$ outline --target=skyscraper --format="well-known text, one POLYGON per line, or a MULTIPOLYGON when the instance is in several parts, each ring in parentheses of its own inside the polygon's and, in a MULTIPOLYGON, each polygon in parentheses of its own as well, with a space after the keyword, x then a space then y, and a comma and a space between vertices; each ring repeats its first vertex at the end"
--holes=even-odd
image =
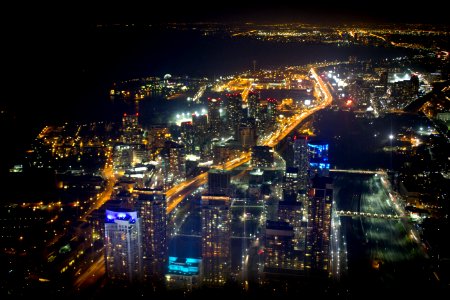
POLYGON ((243 116, 242 111, 242 99, 241 94, 237 93, 232 93, 234 94, 226 94, 226 100, 227 98, 226 107, 226 112, 227 126, 230 133, 233 137, 237 137, 239 125, 241 120, 243 116))
POLYGON ((268 98, 267 101, 267 109, 266 124, 268 128, 272 128, 275 125, 277 116, 278 114, 278 110, 277 108, 278 102, 276 99, 272 98, 268 98))
MULTIPOLYGON (((278 220, 285 222, 292 226, 294 234, 293 233, 292 241, 296 260, 294 265, 296 270, 304 270, 304 261, 306 245, 306 238, 307 220, 303 202, 298 201, 297 197, 287 197, 284 195, 284 200, 279 202, 278 211, 278 220)), ((288 194, 288 196, 297 195, 297 193, 293 194, 288 194)))
POLYGON ((315 174, 322 176, 326 176, 329 172, 330 166, 328 155, 329 146, 327 142, 321 141, 308 141, 308 152, 310 172, 310 178, 315 174))
POLYGON ((126 144, 137 144, 142 143, 143 137, 143 131, 141 127, 139 125, 138 120, 139 114, 137 113, 134 115, 127 114, 125 113, 122 118, 122 130, 121 141, 126 144))
POLYGON ((194 127, 192 123, 193 122, 187 121, 189 122, 182 122, 180 127, 181 134, 181 138, 182 142, 185 146, 185 150, 187 154, 194 154, 195 152, 195 136, 194 127))
POLYGON ((231 270, 231 252, 230 248, 231 226, 230 198, 227 196, 220 196, 202 195, 202 248, 203 270, 203 281, 205 285, 218 286, 225 284, 229 278, 231 270))
POLYGON ((172 185, 185 179, 186 173, 186 159, 185 150, 185 146, 172 141, 166 141, 164 145, 163 156, 164 169, 163 167, 164 175, 165 187, 169 189, 172 185))
POLYGON ((142 189, 134 191, 137 197, 136 204, 136 209, 139 213, 141 220, 143 267, 144 280, 148 280, 152 278, 163 279, 167 262, 168 248, 167 236, 166 229, 167 225, 166 210, 166 201, 164 193, 159 190, 142 189))
POLYGON ((248 149, 256 145, 257 139, 256 128, 255 119, 251 118, 246 118, 241 121, 239 127, 239 133, 238 140, 241 145, 243 149, 248 149))
POLYGON ((255 119, 257 118, 259 109, 259 104, 260 100, 259 93, 258 93, 254 91, 248 93, 248 117, 255 119))
POLYGON ((119 208, 114 210, 106 210, 105 231, 105 255, 106 273, 109 279, 116 284, 126 286, 132 283, 136 283, 142 281, 142 257, 141 240, 142 236, 141 227, 141 220, 138 216, 137 211, 119 208))
POLYGON ((286 222, 282 221, 267 221, 266 226, 265 252, 264 269, 265 276, 269 277, 272 275, 286 275, 301 274, 301 263, 298 257, 297 251, 294 248, 294 233, 293 226, 286 222))
POLYGON ((309 197, 307 234, 306 245, 306 258, 305 262, 306 266, 311 273, 328 275, 330 271, 330 244, 333 191, 332 178, 317 176, 312 179, 312 186, 309 197))
POLYGON ((298 180, 297 178, 298 186, 298 190, 307 190, 309 185, 309 170, 308 137, 306 136, 294 136, 293 141, 293 149, 294 155, 293 166, 298 168, 298 180))
POLYGON ((212 137, 213 138, 217 138, 220 136, 221 128, 220 109, 221 103, 221 99, 219 98, 208 98, 208 122, 210 133, 212 137))

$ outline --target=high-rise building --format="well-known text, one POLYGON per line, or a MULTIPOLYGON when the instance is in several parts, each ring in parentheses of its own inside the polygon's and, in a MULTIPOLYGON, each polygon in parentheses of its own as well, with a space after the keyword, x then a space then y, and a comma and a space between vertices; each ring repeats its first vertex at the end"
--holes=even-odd
POLYGON ((164 147, 164 145, 165 141, 169 139, 170 135, 169 130, 166 124, 155 124, 150 126, 148 130, 148 135, 147 137, 149 146, 153 148, 160 148, 164 147))
POLYGON ((284 190, 290 193, 297 193, 299 186, 299 181, 298 183, 299 177, 299 171, 298 167, 287 167, 286 170, 284 178, 284 190))
POLYGON ((294 248, 294 233, 293 226, 286 222, 282 221, 266 221, 266 229, 264 271, 263 271, 266 277, 270 277, 272 275, 289 275, 300 274, 301 270, 301 263, 298 257, 298 253, 294 248))
POLYGON ((230 277, 231 269, 231 251, 230 247, 231 229, 231 224, 230 197, 226 196, 222 196, 202 195, 202 248, 203 270, 203 281, 205 285, 218 286, 225 284, 230 277))
POLYGON ((106 210, 105 229, 105 255, 106 273, 109 279, 116 284, 126 286, 131 283, 136 283, 142 281, 143 277, 142 267, 141 228, 141 220, 138 216, 137 211, 125 209, 117 209, 113 210, 106 210))
POLYGON ((181 135, 181 140, 185 147, 186 154, 194 154, 195 152, 195 133, 193 123, 189 121, 185 122, 182 122, 180 127, 181 135))
POLYGON ((259 93, 254 91, 250 91, 248 95, 248 117, 252 118, 256 120, 258 115, 260 98, 259 93))
POLYGON ((330 246, 331 224, 332 212, 333 192, 332 177, 327 177, 317 176, 312 179, 312 187, 309 193, 308 218, 306 245, 306 257, 305 261, 306 267, 310 272, 320 274, 322 273, 326 275, 330 272, 330 246))
POLYGON ((294 194, 289 194, 288 193, 289 197, 284 197, 283 201, 280 201, 278 207, 278 220, 286 222, 292 226, 294 233, 292 241, 293 245, 296 255, 297 263, 295 264, 297 270, 304 270, 304 261, 306 246, 307 215, 304 208, 304 203, 300 201, 296 201, 300 198, 295 196, 297 193, 294 194))
POLYGON ((220 137, 220 133, 222 132, 221 127, 220 109, 221 107, 221 99, 219 98, 208 98, 208 119, 209 131, 210 133, 212 138, 216 138, 220 137))
POLYGON ((267 114, 265 122, 266 122, 268 128, 273 128, 274 124, 275 125, 278 113, 278 109, 277 108, 278 102, 276 99, 272 98, 268 98, 267 101, 267 114))
POLYGON ((163 279, 165 272, 167 262, 168 248, 167 235, 166 230, 167 226, 166 207, 166 201, 164 193, 160 190, 142 189, 134 191, 136 198, 136 209, 139 213, 141 220, 142 246, 143 270, 144 280, 148 281, 151 279, 163 279))
POLYGON ((256 128, 255 119, 251 118, 248 118, 241 120, 239 127, 239 133, 238 140, 244 149, 248 149, 256 145, 257 139, 256 128))
POLYGON ((137 113, 134 115, 127 114, 125 113, 122 118, 122 130, 121 141, 124 143, 129 144, 142 143, 143 137, 143 131, 141 127, 139 125, 138 120, 139 114, 137 113))
POLYGON ((310 178, 315 174, 322 176, 327 176, 329 171, 330 165, 328 155, 328 151, 329 147, 328 143, 323 141, 308 141, 308 152, 310 172, 310 178))
POLYGON ((208 131, 208 116, 206 115, 198 115, 194 114, 193 116, 192 114, 192 122, 194 134, 194 144, 195 154, 197 155, 201 155, 204 151, 204 149, 208 141, 210 140, 207 133, 208 131))
POLYGON ((230 185, 231 175, 229 171, 217 169, 210 169, 208 172, 208 195, 229 195, 230 191, 230 185))
POLYGON ((229 131, 233 137, 237 137, 240 122, 243 117, 242 108, 242 99, 241 94, 237 93, 233 93, 231 94, 226 94, 226 112, 227 126, 229 131))
POLYGON ((265 168, 265 167, 269 168, 273 166, 274 160, 274 149, 268 146, 254 146, 253 148, 252 146, 251 159, 251 163, 253 167, 258 168, 265 168))
POLYGON ((163 155, 163 166, 165 186, 167 188, 178 182, 184 181, 186 174, 186 170, 185 166, 186 162, 185 148, 184 145, 179 144, 172 141, 166 141, 164 145, 163 155))
POLYGON ((308 142, 308 136, 293 136, 293 150, 294 154, 293 165, 294 167, 298 168, 298 190, 307 190, 309 185, 309 165, 308 142))

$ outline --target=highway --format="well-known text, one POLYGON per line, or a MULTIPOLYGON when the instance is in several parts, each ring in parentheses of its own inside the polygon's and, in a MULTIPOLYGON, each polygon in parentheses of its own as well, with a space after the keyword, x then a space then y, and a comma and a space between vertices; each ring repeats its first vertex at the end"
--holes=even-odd
MULTIPOLYGON (((333 98, 327 86, 313 68, 309 71, 316 82, 316 88, 322 99, 318 105, 291 117, 286 119, 283 127, 275 132, 265 140, 260 141, 260 145, 264 145, 272 147, 276 145, 295 129, 301 122, 314 113, 330 105, 331 105, 333 98)), ((207 182, 207 171, 191 179, 174 186, 166 192, 167 206, 167 214, 171 213, 183 199, 207 182)), ((251 157, 251 152, 246 152, 239 157, 220 165, 212 166, 212 168, 227 170, 231 170, 249 161, 251 157)))

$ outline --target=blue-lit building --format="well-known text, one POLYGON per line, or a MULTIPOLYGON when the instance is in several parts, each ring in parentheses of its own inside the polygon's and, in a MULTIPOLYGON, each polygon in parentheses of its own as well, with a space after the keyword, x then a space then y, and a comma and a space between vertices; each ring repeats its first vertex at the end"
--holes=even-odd
POLYGON ((201 283, 202 260, 199 258, 186 258, 174 257, 170 256, 168 260, 168 270, 166 276, 166 282, 167 288, 172 289, 180 289, 189 291, 193 288, 198 287, 201 283))
POLYGON ((114 284, 119 285, 126 286, 132 283, 142 282, 143 276, 142 267, 141 234, 141 221, 138 217, 138 212, 131 210, 118 208, 114 210, 106 210, 105 227, 105 258, 106 272, 107 276, 114 284))
POLYGON ((308 141, 308 154, 309 158, 310 174, 312 178, 314 174, 323 175, 327 175, 330 168, 329 158, 328 155, 329 145, 327 142, 319 141, 308 141))

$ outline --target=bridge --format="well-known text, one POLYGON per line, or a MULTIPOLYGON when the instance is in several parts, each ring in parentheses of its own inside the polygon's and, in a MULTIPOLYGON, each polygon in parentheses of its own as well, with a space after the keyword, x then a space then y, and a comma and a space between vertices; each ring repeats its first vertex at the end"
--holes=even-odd
POLYGON ((386 171, 382 170, 372 170, 354 169, 329 169, 330 172, 342 173, 346 173, 363 174, 377 174, 381 176, 382 175, 387 175, 386 171))
POLYGON ((360 217, 370 218, 389 219, 401 219, 405 217, 400 215, 386 214, 381 214, 364 212, 348 211, 340 210, 342 211, 336 211, 336 215, 341 216, 360 217))

